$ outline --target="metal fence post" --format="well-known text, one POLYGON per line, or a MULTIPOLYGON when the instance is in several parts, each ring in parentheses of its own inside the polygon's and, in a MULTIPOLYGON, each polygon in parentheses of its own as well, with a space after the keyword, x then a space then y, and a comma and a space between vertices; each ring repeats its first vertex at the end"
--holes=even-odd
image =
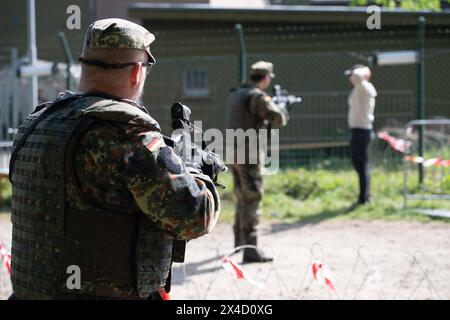
POLYGON ((235 24, 235 29, 237 33, 239 42, 239 65, 240 83, 244 83, 247 79, 247 75, 246 54, 245 39, 244 37, 243 28, 241 24, 235 24))
POLYGON ((62 44, 66 58, 67 73, 66 78, 66 89, 70 91, 71 89, 72 91, 72 77, 71 70, 73 63, 73 59, 71 51, 68 42, 67 38, 64 32, 59 32, 58 35, 62 44))
MULTIPOLYGON (((33 66, 37 64, 37 59, 36 36, 36 28, 35 5, 35 0, 28 0, 27 4, 28 16, 28 29, 29 63, 33 66)), ((26 115, 32 112, 33 108, 38 104, 38 76, 32 76, 29 80, 30 99, 29 103, 30 103, 26 111, 26 115)))
MULTIPOLYGON (((425 19, 422 15, 418 20, 418 51, 419 55, 418 72, 418 119, 421 120, 425 119, 425 51, 424 47, 425 45, 425 19)), ((424 127, 420 125, 419 130, 419 156, 422 157, 424 156, 424 127)), ((424 181, 424 171, 423 164, 419 164, 419 185, 422 185, 424 181)))
POLYGON ((14 134, 14 130, 19 127, 19 103, 18 99, 19 95, 19 87, 18 82, 17 71, 19 66, 18 49, 13 47, 11 50, 11 93, 10 91, 11 98, 10 113, 8 121, 9 123, 8 133, 10 138, 12 138, 14 134))

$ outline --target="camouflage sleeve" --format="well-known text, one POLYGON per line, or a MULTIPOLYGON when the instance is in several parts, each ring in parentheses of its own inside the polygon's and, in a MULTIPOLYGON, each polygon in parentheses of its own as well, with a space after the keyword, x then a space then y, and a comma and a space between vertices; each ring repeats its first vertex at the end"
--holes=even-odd
POLYGON ((137 134, 124 134, 124 130, 113 125, 102 125, 86 133, 81 141, 83 152, 80 165, 84 176, 90 177, 87 182, 90 187, 90 196, 95 197, 97 201, 103 201, 117 209, 123 207, 122 203, 127 203, 129 208, 139 208, 145 215, 157 225, 178 239, 193 239, 209 232, 217 222, 218 217, 213 196, 203 180, 194 178, 188 171, 179 157, 175 155, 172 149, 164 144, 162 136, 156 132, 145 132, 137 134), (107 190, 112 196, 105 197, 99 190, 107 190))
POLYGON ((250 99, 250 108, 251 112, 261 118, 261 119, 269 121, 271 123, 273 128, 280 128, 286 126, 288 120, 288 116, 286 111, 281 109, 273 102, 271 97, 262 92, 257 94, 252 95, 250 99))

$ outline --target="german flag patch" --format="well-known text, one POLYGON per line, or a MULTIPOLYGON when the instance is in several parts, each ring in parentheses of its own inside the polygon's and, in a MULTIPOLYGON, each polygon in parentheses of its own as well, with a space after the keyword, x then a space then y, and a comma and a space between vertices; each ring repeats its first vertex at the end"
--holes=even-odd
POLYGON ((265 96, 264 99, 266 103, 267 101, 267 103, 273 100, 272 99, 270 96, 265 96))
POLYGON ((145 146, 150 152, 153 152, 163 145, 164 145, 164 141, 162 136, 159 133, 155 132, 146 132, 139 135, 143 136, 142 142, 145 146))

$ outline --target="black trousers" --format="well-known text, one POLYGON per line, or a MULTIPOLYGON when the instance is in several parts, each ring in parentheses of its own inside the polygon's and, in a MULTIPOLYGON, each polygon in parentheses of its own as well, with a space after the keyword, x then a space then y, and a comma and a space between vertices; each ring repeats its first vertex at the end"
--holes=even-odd
POLYGON ((358 199, 358 203, 365 203, 369 201, 371 196, 370 191, 370 173, 368 165, 368 155, 369 147, 371 139, 372 130, 368 129, 359 129, 355 128, 350 130, 351 132, 351 138, 350 145, 351 157, 353 165, 358 175, 359 181, 360 193, 358 199))

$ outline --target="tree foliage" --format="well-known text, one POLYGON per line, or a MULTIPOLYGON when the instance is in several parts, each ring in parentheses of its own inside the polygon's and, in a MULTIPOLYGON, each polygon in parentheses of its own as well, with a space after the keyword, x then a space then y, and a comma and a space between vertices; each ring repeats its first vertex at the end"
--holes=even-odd
MULTIPOLYGON (((407 10, 413 11, 418 10, 424 10, 441 11, 441 4, 440 0, 374 0, 375 4, 381 6, 385 8, 401 8, 407 10)), ((351 4, 354 6, 363 6, 368 5, 368 0, 351 0, 351 4)), ((446 1, 450 2, 450 0, 446 1)))

